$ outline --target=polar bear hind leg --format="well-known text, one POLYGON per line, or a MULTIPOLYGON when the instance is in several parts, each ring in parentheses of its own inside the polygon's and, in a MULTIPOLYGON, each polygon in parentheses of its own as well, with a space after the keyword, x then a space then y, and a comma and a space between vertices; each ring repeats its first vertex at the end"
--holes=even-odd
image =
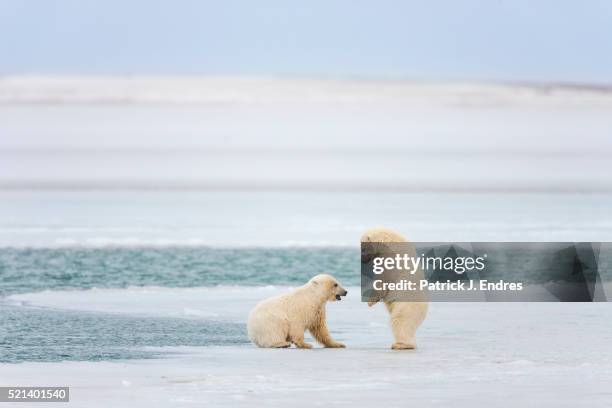
POLYGON ((313 347, 311 344, 305 342, 304 339, 304 333, 305 329, 302 327, 296 326, 292 326, 290 329, 290 333, 289 333, 291 341, 292 342, 299 348, 310 349, 313 347))
POLYGON ((400 316, 401 317, 391 319, 391 326, 395 341, 392 345, 391 348, 396 350, 401 349, 416 349, 415 329, 408 323, 404 317, 400 316))
POLYGON ((287 322, 274 316, 271 316, 266 313, 259 313, 255 312, 250 317, 247 326, 249 338, 259 347, 284 348, 292 346, 289 340, 289 328, 287 322))

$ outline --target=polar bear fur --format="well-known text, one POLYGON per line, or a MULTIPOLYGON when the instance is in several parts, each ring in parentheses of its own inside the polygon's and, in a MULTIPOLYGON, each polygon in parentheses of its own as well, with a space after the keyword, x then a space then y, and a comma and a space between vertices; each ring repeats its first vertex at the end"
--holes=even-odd
MULTIPOLYGON (((416 302, 408 302, 395 300, 393 295, 383 293, 368 303, 370 307, 382 299, 390 315, 390 322, 395 341, 390 348, 395 349, 412 349, 416 348, 416 334, 417 330, 426 317, 428 306, 428 301, 416 302)), ((361 238, 361 242, 391 243, 408 242, 402 235, 392 230, 385 228, 374 228, 365 232, 361 238)), ((422 271, 420 271, 410 279, 424 279, 422 271)))
POLYGON ((325 309, 327 301, 337 301, 348 292, 342 287, 334 277, 322 273, 312 278, 309 282, 287 294, 263 300, 250 313, 247 326, 249 337, 254 344, 260 347, 278 348, 290 347, 293 342, 297 347, 311 349, 312 345, 304 342, 304 331, 308 330, 316 341, 329 348, 342 348, 346 346, 334 340, 330 335, 327 327, 325 309))

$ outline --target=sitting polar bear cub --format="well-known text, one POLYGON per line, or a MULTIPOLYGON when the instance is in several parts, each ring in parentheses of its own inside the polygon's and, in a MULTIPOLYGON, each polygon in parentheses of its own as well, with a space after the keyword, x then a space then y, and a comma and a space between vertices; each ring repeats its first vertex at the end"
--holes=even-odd
POLYGON ((330 336, 326 323, 325 307, 327 301, 341 300, 340 296, 346 296, 347 292, 331 275, 321 274, 314 277, 306 284, 287 294, 267 299, 259 303, 250 313, 247 326, 249 337, 253 343, 260 347, 279 348, 290 347, 292 342, 296 347, 311 349, 312 345, 304 342, 304 333, 307 329, 317 341, 326 347, 335 348, 344 348, 344 344, 337 342, 330 336))

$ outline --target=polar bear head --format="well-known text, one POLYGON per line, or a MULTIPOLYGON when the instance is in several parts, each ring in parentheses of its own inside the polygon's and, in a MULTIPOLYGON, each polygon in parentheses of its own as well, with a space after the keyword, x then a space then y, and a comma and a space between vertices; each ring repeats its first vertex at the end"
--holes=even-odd
POLYGON ((362 243, 372 242, 389 243, 394 243, 407 242, 406 238, 399 233, 393 230, 387 228, 381 227, 376 227, 368 230, 362 235, 361 240, 362 243))
POLYGON ((341 296, 346 296, 348 292, 339 283, 333 276, 325 274, 320 274, 310 279, 309 284, 315 287, 318 291, 322 291, 327 301, 332 301, 341 300, 341 296))

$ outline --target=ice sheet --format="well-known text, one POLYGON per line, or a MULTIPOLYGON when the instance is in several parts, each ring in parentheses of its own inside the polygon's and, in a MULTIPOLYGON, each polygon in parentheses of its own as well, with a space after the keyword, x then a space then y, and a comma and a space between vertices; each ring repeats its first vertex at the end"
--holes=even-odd
MULTIPOLYGON (((347 300, 328 305, 329 326, 333 336, 347 344, 348 349, 268 350, 249 346, 186 348, 164 348, 168 357, 163 359, 108 362, 27 363, 0 366, 0 385, 71 385, 71 406, 188 406, 206 404, 213 406, 319 406, 447 406, 470 407, 510 406, 609 406, 612 400, 608 385, 612 379, 611 329, 612 309, 611 304, 530 303, 434 303, 419 334, 417 351, 393 351, 388 348, 392 340, 383 305, 368 307, 359 301, 356 288, 350 288, 347 300)), ((288 289, 283 287, 246 288, 241 287, 183 289, 163 288, 136 288, 13 295, 4 301, 38 307, 147 315, 153 314, 201 319, 217 318, 244 322, 249 308, 259 300, 288 289)))

